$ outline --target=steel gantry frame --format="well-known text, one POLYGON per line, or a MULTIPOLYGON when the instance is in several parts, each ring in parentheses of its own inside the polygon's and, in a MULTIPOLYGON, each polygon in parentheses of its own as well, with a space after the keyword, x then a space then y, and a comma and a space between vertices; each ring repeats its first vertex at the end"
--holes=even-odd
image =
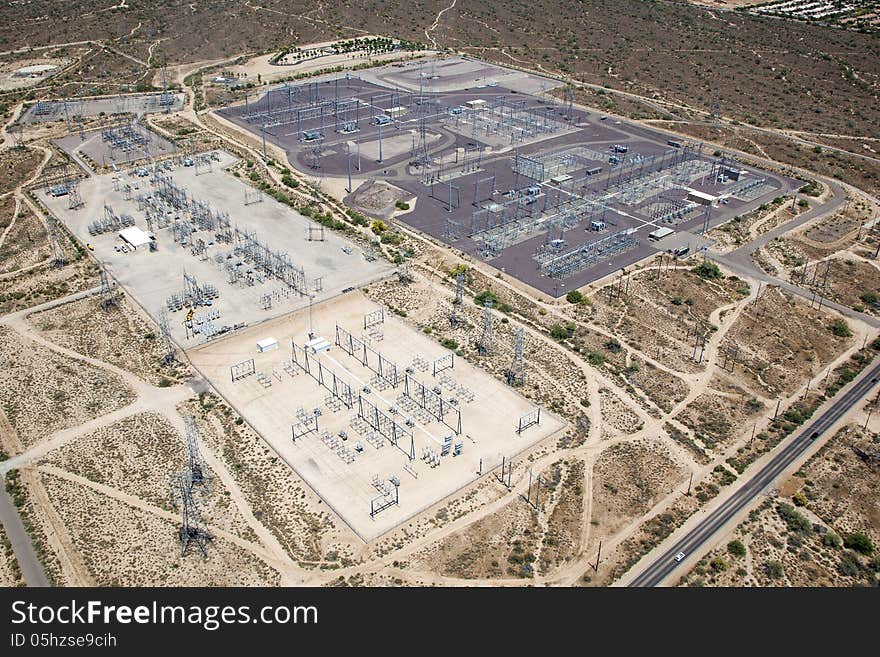
POLYGON ((594 241, 588 241, 575 248, 550 258, 539 264, 541 273, 552 278, 561 279, 567 278, 598 262, 609 258, 638 246, 639 242, 635 237, 633 229, 626 229, 611 234, 594 241))
POLYGON ((363 341, 355 337, 349 332, 337 324, 335 343, 347 353, 387 382, 395 389, 399 383, 397 364, 382 356, 380 352, 373 349, 363 341))

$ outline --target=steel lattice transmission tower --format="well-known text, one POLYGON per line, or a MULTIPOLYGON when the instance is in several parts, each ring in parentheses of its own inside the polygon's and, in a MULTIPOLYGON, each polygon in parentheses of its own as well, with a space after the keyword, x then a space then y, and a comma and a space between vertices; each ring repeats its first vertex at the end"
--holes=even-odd
POLYGON ((181 543, 181 555, 185 556, 191 543, 195 544, 206 559, 207 557, 207 543, 213 538, 204 525, 197 505, 193 497, 190 483, 190 474, 186 472, 179 472, 171 476, 170 484, 172 503, 175 508, 180 508, 182 516, 179 536, 181 543))
POLYGON ((456 283, 455 298, 453 302, 452 309, 450 316, 450 322, 452 326, 456 326, 460 322, 459 310, 463 302, 463 289, 464 273, 460 271, 456 276, 456 283))
POLYGON ((102 309, 106 311, 111 307, 116 307, 116 298, 112 281, 104 266, 100 265, 101 297, 100 305, 102 309))
POLYGON ((164 346, 165 354, 163 358, 164 365, 170 365, 176 361, 176 356, 173 342, 171 337, 171 333, 167 311, 163 308, 160 312, 159 321, 159 327, 164 346))
POLYGON ((198 446, 198 434, 193 416, 188 415, 184 417, 186 439, 189 459, 188 468, 189 484, 191 489, 200 488, 203 493, 209 492, 210 473, 198 446))
POLYGON ((509 385, 518 386, 524 385, 525 381, 524 356, 524 327, 519 327, 516 332, 514 350, 514 355, 512 363, 507 375, 507 380, 509 385))
POLYGON ((59 229, 53 218, 48 218, 46 222, 47 232, 48 237, 53 254, 53 264, 59 269, 63 268, 66 263, 63 250, 58 235, 59 229))
POLYGON ((68 209, 74 210, 78 209, 84 205, 84 204, 78 190, 79 180, 73 180, 68 185, 68 209))
POLYGON ((484 304, 484 317, 483 330, 480 338, 477 344, 478 353, 485 355, 492 355, 494 352, 494 346, 493 323, 491 310, 492 306, 492 301, 487 299, 484 304))

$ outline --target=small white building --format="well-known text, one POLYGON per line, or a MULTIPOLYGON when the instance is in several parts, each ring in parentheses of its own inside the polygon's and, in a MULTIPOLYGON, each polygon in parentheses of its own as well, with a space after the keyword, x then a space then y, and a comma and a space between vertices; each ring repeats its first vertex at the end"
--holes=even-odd
POLYGON ((470 100, 465 102, 464 105, 469 109, 473 110, 482 109, 486 104, 486 99, 476 99, 470 100))
POLYGON ((329 351, 331 347, 331 343, 324 338, 319 336, 305 343, 304 348, 310 351, 314 356, 324 351, 329 351))
POLYGON ((711 205, 717 201, 717 197, 707 193, 696 190, 690 190, 688 193, 688 200, 704 206, 711 205))
POLYGON ((674 233, 673 229, 666 227, 661 227, 649 233, 648 237, 651 239, 656 241, 664 238, 674 233))
POLYGON ((119 238, 134 249, 149 243, 153 240, 153 235, 150 233, 143 230, 136 226, 132 226, 121 230, 118 234, 119 238))
POLYGON ((269 337, 262 339, 257 342, 257 348, 258 352, 263 353, 268 352, 274 350, 278 348, 278 343, 276 339, 272 337, 269 337))

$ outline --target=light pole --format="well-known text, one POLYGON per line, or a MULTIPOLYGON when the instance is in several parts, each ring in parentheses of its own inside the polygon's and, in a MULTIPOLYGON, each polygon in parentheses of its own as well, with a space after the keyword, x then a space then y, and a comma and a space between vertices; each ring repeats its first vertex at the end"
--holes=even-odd
POLYGON ((313 301, 315 297, 314 293, 309 294, 309 338, 311 341, 315 337, 313 329, 313 301))

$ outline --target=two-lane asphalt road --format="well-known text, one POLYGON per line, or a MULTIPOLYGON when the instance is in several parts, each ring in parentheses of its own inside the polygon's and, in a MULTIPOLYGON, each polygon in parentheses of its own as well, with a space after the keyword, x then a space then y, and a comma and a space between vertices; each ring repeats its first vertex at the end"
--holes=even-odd
POLYGON ((860 375, 845 393, 836 398, 822 414, 804 427, 789 444, 782 449, 742 487, 629 583, 630 587, 644 587, 657 586, 667 578, 679 564, 673 558, 680 551, 689 556, 700 548, 751 502, 811 446, 814 440, 827 430, 874 387, 880 377, 880 364, 875 364, 860 375))

